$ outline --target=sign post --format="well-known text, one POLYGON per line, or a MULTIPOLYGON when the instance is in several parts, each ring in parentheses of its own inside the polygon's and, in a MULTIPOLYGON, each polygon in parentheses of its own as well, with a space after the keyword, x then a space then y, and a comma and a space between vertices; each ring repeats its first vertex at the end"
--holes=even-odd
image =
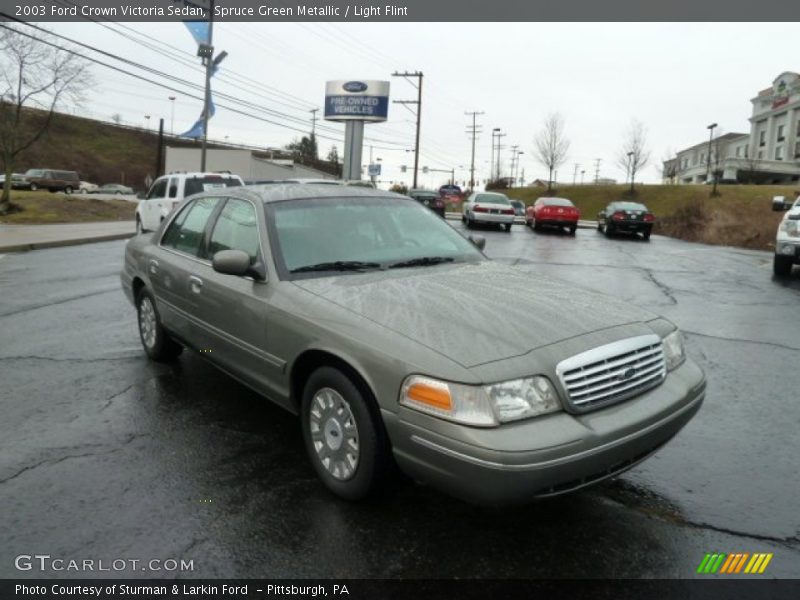
POLYGON ((345 137, 342 178, 348 180, 360 180, 364 129, 365 122, 382 122, 387 119, 389 99, 389 81, 361 81, 357 80, 345 81, 338 80, 326 82, 325 114, 324 118, 330 121, 345 122, 345 137))

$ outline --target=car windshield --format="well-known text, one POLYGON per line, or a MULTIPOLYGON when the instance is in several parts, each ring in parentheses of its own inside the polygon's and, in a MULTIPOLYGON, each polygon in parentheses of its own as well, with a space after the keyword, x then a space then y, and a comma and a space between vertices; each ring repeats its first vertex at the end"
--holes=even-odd
POLYGON ((406 266, 428 266, 446 262, 479 261, 484 259, 481 253, 466 239, 432 212, 415 201, 376 197, 326 198, 294 200, 266 204, 267 218, 270 225, 274 256, 283 273, 304 272, 308 276, 320 276, 335 271, 357 271, 372 268, 386 268, 410 261, 416 261, 406 266))
POLYGON ((482 194, 478 194, 475 199, 475 202, 480 203, 489 203, 509 205, 510 203, 509 199, 505 195, 501 194, 489 193, 482 194))
POLYGON ((207 191, 220 188, 241 186, 241 182, 238 178, 219 176, 206 176, 204 177, 197 177, 187 178, 185 184, 185 195, 187 196, 204 191, 207 191))
POLYGON ((646 211, 648 210, 646 206, 642 204, 638 203, 630 202, 618 202, 620 203, 615 203, 614 208, 617 210, 625 210, 646 211))
POLYGON ((35 177, 42 177, 44 173, 44 171, 43 170, 35 169, 29 169, 25 174, 26 176, 35 177))
POLYGON ((560 198, 550 198, 543 201, 545 205, 551 206, 574 207, 573 203, 569 200, 560 198))

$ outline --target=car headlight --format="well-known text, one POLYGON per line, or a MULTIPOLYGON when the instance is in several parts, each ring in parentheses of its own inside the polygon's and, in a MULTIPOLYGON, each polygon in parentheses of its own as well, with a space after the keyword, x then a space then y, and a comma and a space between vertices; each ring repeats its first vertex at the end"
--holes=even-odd
POLYGON ((800 237, 800 227, 797 219, 785 219, 781 225, 781 229, 790 237, 800 237))
POLYGON ((664 353, 667 371, 671 371, 681 365, 685 358, 683 335, 679 330, 675 330, 662 340, 662 346, 664 353))
POLYGON ((414 375, 408 377, 403 384, 400 397, 400 404, 441 418, 469 425, 488 427, 554 412, 561 410, 561 405, 554 387, 546 377, 536 376, 481 386, 475 386, 446 382, 423 376, 414 375))

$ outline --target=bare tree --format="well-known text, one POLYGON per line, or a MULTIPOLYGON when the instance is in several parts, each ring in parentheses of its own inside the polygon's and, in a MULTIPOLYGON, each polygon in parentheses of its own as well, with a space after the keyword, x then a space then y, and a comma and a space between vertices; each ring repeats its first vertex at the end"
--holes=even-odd
POLYGON ((663 182, 666 181, 670 184, 676 184, 680 170, 680 159, 677 154, 670 150, 668 150, 662 159, 662 165, 660 169, 663 182))
POLYGON ((55 112, 62 104, 79 103, 83 97, 83 91, 92 85, 86 61, 68 51, 46 44, 52 40, 46 33, 37 32, 36 39, 4 27, 0 31, 0 158, 6 176, 0 200, 0 214, 5 214, 10 208, 11 175, 15 161, 18 155, 38 142, 49 128, 55 112), (40 111, 38 116, 33 109, 40 111))
POLYGON ((714 197, 718 195, 717 186, 719 181, 724 173, 725 144, 721 140, 722 129, 713 140, 711 146, 711 153, 709 157, 710 170, 710 175, 713 179, 713 186, 711 196, 714 197))
POLYGON ((120 125, 122 121, 122 115, 118 113, 113 113, 110 118, 115 124, 120 125))
POLYGON ((748 181, 751 185, 754 183, 756 174, 760 167, 761 160, 758 156, 758 146, 756 142, 751 146, 745 146, 745 154, 742 161, 745 163, 747 171, 748 181))
POLYGON ((630 190, 632 195, 634 192, 634 183, 636 174, 642 170, 648 163, 650 158, 650 151, 647 147, 646 130, 642 123, 635 119, 632 120, 628 130, 625 135, 625 139, 617 157, 617 164, 627 172, 631 183, 630 190))
POLYGON ((549 169, 548 191, 552 191, 553 172, 565 162, 570 144, 564 133, 564 121, 559 113, 551 113, 546 119, 543 127, 534 140, 535 146, 534 155, 538 162, 549 169))

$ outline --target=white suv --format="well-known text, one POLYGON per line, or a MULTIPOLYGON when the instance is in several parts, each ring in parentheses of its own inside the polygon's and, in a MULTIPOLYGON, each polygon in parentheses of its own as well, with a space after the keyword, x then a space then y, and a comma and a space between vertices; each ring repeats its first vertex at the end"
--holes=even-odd
POLYGON ((774 267, 774 274, 779 277, 785 277, 790 275, 793 264, 800 264, 800 197, 798 197, 793 206, 784 216, 778 227, 775 246, 774 267))
POLYGON ((136 225, 137 233, 156 230, 163 220, 187 197, 197 193, 219 188, 244 186, 242 178, 228 173, 198 172, 189 173, 170 173, 155 180, 146 195, 139 203, 136 210, 136 225))

